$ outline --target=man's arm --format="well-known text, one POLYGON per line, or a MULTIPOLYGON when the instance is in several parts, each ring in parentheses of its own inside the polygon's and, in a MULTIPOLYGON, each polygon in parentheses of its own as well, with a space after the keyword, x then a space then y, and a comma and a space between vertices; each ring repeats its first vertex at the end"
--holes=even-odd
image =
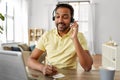
POLYGON ((45 75, 53 75, 57 73, 57 70, 54 66, 48 65, 43 64, 38 61, 39 57, 43 54, 44 51, 40 50, 36 48, 32 51, 32 53, 28 59, 28 65, 27 63, 28 67, 29 67, 35 70, 39 70, 40 71, 45 75))
POLYGON ((42 71, 42 69, 44 65, 42 64, 38 61, 39 57, 43 54, 43 51, 36 48, 32 51, 32 53, 28 59, 28 64, 27 62, 28 67, 29 67, 36 70, 42 71))
POLYGON ((93 61, 91 56, 88 50, 83 50, 83 49, 80 43, 79 42, 78 38, 77 37, 73 39, 73 40, 77 54, 77 55, 79 59, 80 64, 84 69, 86 71, 90 71, 92 67, 93 61))
POLYGON ((86 71, 90 71, 92 67, 93 61, 91 56, 88 50, 84 50, 81 45, 79 41, 77 36, 78 32, 78 25, 76 20, 71 27, 73 30, 71 36, 71 40, 72 38, 76 51, 77 55, 79 59, 80 64, 84 69, 86 71))

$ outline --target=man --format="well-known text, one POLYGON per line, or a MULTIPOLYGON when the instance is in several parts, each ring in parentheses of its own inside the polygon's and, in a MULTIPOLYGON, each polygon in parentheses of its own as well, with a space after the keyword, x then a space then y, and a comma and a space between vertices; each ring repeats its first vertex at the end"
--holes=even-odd
POLYGON ((75 22, 73 18, 74 12, 74 10, 72 6, 68 4, 58 4, 55 9, 53 13, 53 20, 55 20, 56 28, 58 29, 54 29, 47 32, 43 34, 43 35, 38 41, 38 45, 37 43, 36 47, 32 53, 28 60, 28 66, 32 68, 40 71, 45 75, 53 75, 57 73, 57 68, 75 69, 77 68, 77 56, 79 61, 79 62, 82 67, 85 71, 87 71, 91 70, 91 69, 93 62, 92 58, 88 50, 86 41, 83 35, 83 34, 78 32, 78 25, 76 20, 75 22), (46 64, 42 64, 37 61, 39 57, 40 57, 42 53, 43 53, 45 52, 47 53, 46 60, 46 64), (55 17, 54 15, 55 12, 55 17))

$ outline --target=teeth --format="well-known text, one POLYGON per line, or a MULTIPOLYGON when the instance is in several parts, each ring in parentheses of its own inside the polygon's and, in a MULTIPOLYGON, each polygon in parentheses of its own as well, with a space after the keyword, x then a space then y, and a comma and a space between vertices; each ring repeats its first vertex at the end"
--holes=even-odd
POLYGON ((61 27, 64 25, 60 24, 57 26, 61 27))

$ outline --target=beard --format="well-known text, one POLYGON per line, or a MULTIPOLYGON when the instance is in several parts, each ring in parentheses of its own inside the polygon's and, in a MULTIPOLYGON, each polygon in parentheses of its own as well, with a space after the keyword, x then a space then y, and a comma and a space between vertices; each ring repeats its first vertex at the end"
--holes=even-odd
POLYGON ((69 25, 64 24, 66 23, 61 22, 60 23, 56 23, 57 30, 63 32, 67 30, 68 30, 69 26, 69 25))

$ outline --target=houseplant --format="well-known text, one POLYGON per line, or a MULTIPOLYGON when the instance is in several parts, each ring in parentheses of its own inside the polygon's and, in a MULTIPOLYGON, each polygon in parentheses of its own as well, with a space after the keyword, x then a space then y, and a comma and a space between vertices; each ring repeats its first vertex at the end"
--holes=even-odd
MULTIPOLYGON (((4 17, 1 12, 0 15, 0 22, 2 20, 3 22, 5 18, 4 17)), ((0 23, 0 34, 2 34, 3 28, 3 27, 0 23)), ((0 40, 0 51, 2 49, 1 44, 2 40, 1 42, 1 37, 0 40)))
MULTIPOLYGON (((0 12, 0 20, 4 21, 5 18, 4 17, 0 12)), ((0 32, 2 35, 3 28, 1 24, 0 27, 0 32)))

